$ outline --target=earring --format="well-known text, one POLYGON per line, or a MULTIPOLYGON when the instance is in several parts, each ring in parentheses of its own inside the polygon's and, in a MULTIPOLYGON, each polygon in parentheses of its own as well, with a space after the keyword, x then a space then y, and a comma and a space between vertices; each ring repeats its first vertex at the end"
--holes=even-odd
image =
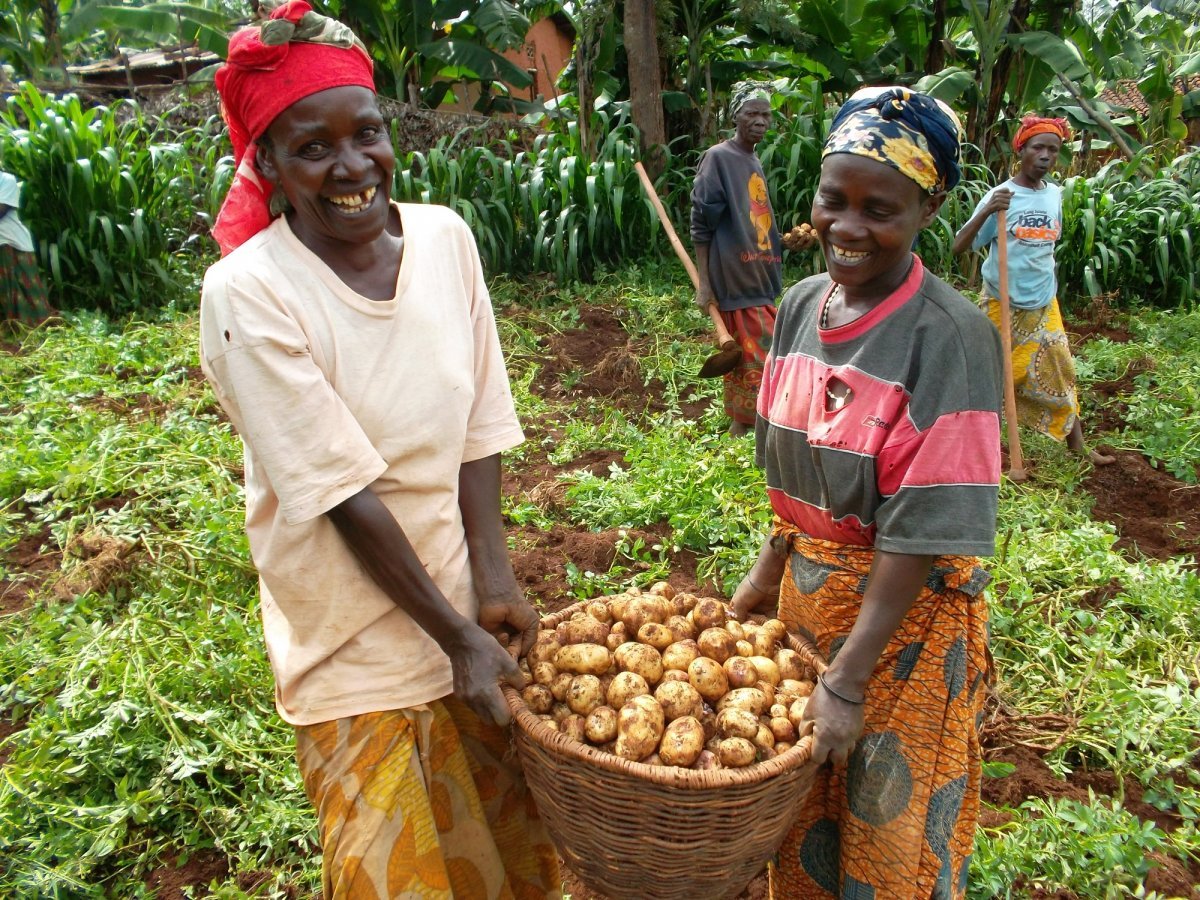
POLYGON ((272 217, 283 215, 292 211, 292 208, 284 192, 276 186, 271 195, 269 202, 269 211, 272 217))

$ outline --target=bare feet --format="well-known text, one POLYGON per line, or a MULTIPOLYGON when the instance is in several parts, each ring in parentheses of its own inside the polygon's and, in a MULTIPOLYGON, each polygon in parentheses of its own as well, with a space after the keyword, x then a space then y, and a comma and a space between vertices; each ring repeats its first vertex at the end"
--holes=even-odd
POLYGON ((1067 435, 1067 443, 1069 448, 1080 455, 1084 455, 1096 466, 1106 466, 1115 462, 1115 457, 1101 453, 1095 450, 1087 450, 1085 443, 1081 423, 1077 417, 1071 432, 1067 435))
POLYGON ((1116 460, 1115 456, 1103 454, 1096 450, 1092 450, 1088 452, 1088 457, 1094 466, 1106 466, 1114 463, 1116 460))

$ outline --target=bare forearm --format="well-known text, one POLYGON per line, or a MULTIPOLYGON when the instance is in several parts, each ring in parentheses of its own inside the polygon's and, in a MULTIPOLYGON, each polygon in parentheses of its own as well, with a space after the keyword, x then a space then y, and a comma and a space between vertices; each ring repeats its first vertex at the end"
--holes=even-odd
POLYGON ((403 531, 391 513, 368 487, 329 511, 328 515, 349 548, 376 584, 449 654, 459 645, 464 630, 476 626, 452 607, 431 579, 403 531))
POLYGON ((699 283, 697 292, 702 296, 712 299, 711 286, 709 279, 709 259, 710 243, 695 243, 694 246, 696 259, 697 275, 699 283))
POLYGON ((973 241, 988 218, 992 214, 990 210, 981 210, 959 230, 955 237, 952 247, 952 253, 958 255, 966 252, 971 249, 973 241))
POLYGON ((477 595, 483 600, 495 597, 509 597, 515 589, 515 582, 508 553, 500 506, 501 492, 501 459, 499 453, 488 457, 462 464, 459 473, 459 502, 468 548, 468 554, 477 595))
POLYGON ((837 692, 846 696, 861 697, 881 655, 916 599, 929 573, 934 557, 891 553, 877 550, 868 579, 860 612, 849 636, 825 676, 837 692))

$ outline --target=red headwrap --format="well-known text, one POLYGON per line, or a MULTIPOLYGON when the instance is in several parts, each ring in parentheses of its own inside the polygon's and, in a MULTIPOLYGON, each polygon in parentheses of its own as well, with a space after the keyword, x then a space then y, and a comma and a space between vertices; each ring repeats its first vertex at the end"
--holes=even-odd
POLYGON ((228 59, 214 77, 238 168, 212 232, 224 255, 270 224, 269 186, 255 167, 255 142, 281 112, 305 97, 338 86, 362 86, 374 91, 373 68, 369 55, 347 27, 314 13, 306 0, 290 0, 273 11, 265 24, 241 29, 230 40, 228 59))
POLYGON ((1012 146, 1015 151, 1019 151, 1026 142, 1035 135, 1043 133, 1057 134, 1064 143, 1071 138, 1071 130, 1066 118, 1051 118, 1029 115, 1022 118, 1021 124, 1012 141, 1012 146))

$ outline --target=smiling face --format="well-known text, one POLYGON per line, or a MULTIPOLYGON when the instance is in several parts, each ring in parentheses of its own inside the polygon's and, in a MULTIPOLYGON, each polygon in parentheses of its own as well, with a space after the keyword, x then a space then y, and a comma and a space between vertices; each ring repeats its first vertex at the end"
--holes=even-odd
POLYGON ((912 244, 918 232, 932 221, 945 197, 944 193, 931 196, 920 189, 915 182, 888 165, 865 157, 847 153, 832 153, 824 159, 811 217, 811 223, 821 242, 828 271, 833 281, 841 285, 848 300, 863 303, 882 302, 902 283, 909 270, 912 244))
POLYGON ((1020 176, 1023 186, 1030 187, 1040 186, 1041 181, 1053 168, 1058 158, 1062 145, 1061 139, 1057 134, 1041 133, 1030 138, 1019 150, 1020 176))
POLYGON ((771 123, 772 114, 769 101, 762 99, 747 100, 740 108, 734 117, 734 122, 736 131, 734 139, 746 149, 752 149, 757 143, 761 141, 771 123))
POLYGON ((391 142, 372 91, 360 86, 343 86, 322 91, 300 100, 282 112, 266 130, 267 141, 260 144, 256 163, 267 179, 281 189, 293 208, 288 221, 300 241, 320 256, 350 244, 366 244, 382 235, 389 216, 389 195, 395 163, 391 142))

